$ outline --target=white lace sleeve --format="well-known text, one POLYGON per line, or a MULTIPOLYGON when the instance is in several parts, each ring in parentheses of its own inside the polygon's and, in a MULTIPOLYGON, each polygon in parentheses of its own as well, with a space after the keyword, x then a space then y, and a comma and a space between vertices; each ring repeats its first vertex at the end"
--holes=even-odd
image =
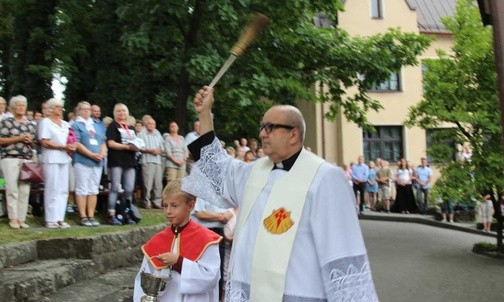
POLYGON ((214 204, 224 206, 222 199, 224 188, 224 183, 227 172, 227 170, 232 159, 225 151, 216 137, 211 144, 203 147, 201 150, 201 154, 200 158, 195 164, 191 170, 190 175, 183 179, 182 186, 182 190, 214 204))
POLYGON ((352 256, 335 260, 325 265, 322 269, 323 273, 324 287, 327 293, 328 301, 344 301, 367 302, 373 302, 378 301, 371 272, 369 266, 367 255, 361 255, 357 256, 352 256))

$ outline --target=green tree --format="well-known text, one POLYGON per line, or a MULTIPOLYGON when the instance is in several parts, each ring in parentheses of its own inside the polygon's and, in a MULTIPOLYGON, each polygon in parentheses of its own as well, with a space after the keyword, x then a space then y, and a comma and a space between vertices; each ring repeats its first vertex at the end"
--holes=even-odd
MULTIPOLYGON (((455 42, 450 53, 438 51, 439 59, 425 60, 427 68, 424 79, 424 100, 411 107, 407 124, 412 125, 417 125, 425 129, 429 129, 448 126, 453 127, 443 134, 447 134, 460 143, 468 142, 472 147, 472 161, 463 165, 464 174, 448 173, 442 177, 454 177, 443 182, 454 186, 461 185, 461 190, 475 194, 491 188, 503 188, 504 183, 503 170, 504 162, 502 146, 500 141, 501 127, 499 121, 499 103, 497 93, 495 63, 492 40, 491 28, 486 28, 482 26, 478 8, 472 0, 458 0, 455 16, 443 20, 444 24, 454 35, 455 42), (456 178, 472 176, 474 186, 468 187, 456 178)), ((441 138, 429 153, 440 161, 447 163, 444 168, 459 164, 452 162, 446 157, 447 153, 438 151, 446 148, 441 138)))
POLYGON ((10 95, 10 86, 7 80, 9 76, 9 70, 11 54, 10 53, 10 46, 12 43, 12 36, 13 18, 10 7, 10 3, 7 1, 2 1, 0 4, 0 91, 1 91, 0 95, 6 96, 10 95))
POLYGON ((141 64, 130 57, 126 49, 122 47, 119 40, 121 36, 121 25, 115 12, 121 1, 109 0, 98 1, 90 0, 68 0, 61 1, 58 7, 58 37, 55 49, 55 55, 58 59, 56 71, 68 81, 66 85, 65 96, 67 107, 72 108, 80 101, 86 100, 101 105, 104 114, 111 114, 113 105, 118 102, 124 103, 130 107, 132 114, 136 115, 146 107, 143 101, 138 98, 148 85, 140 86, 150 79, 147 72, 136 72, 136 64, 141 64), (142 78, 138 74, 143 74, 142 78))
POLYGON ((146 113, 153 114, 162 128, 172 118, 179 123, 182 132, 192 123, 191 100, 197 89, 211 80, 229 54, 229 50, 236 40, 247 19, 256 11, 264 13, 272 19, 272 24, 257 43, 235 63, 219 83, 216 91, 215 122, 225 140, 229 141, 238 135, 255 136, 259 120, 265 109, 275 103, 292 103, 297 100, 332 102, 328 118, 334 118, 339 110, 343 110, 348 120, 368 127, 366 113, 370 110, 380 110, 380 104, 366 95, 366 91, 373 83, 386 80, 391 72, 399 70, 401 66, 415 64, 416 58, 427 46, 429 41, 421 36, 392 29, 387 33, 365 38, 352 38, 341 28, 317 28, 313 23, 313 17, 319 12, 325 12, 331 20, 336 20, 338 11, 342 9, 342 1, 324 0, 309 1, 301 0, 290 1, 288 6, 283 1, 229 0, 162 1, 156 0, 133 1, 129 0, 66 0, 58 5, 58 37, 54 56, 58 58, 58 72, 68 79, 66 98, 70 105, 83 99, 103 105, 105 114, 109 114, 114 103, 125 102, 134 116, 139 117, 146 113), (345 89, 351 86, 359 87, 356 95, 344 96, 345 89), (315 83, 327 87, 323 95, 313 88, 315 83))
POLYGON ((262 112, 274 103, 292 103, 296 100, 331 102, 331 110, 327 116, 333 119, 341 108, 348 120, 367 126, 366 111, 381 109, 380 104, 366 95, 366 91, 373 82, 380 82, 388 78, 391 72, 398 70, 404 65, 416 64, 416 57, 429 45, 427 39, 415 34, 403 33, 396 29, 371 37, 352 38, 341 28, 317 28, 313 23, 313 17, 319 12, 326 12, 330 19, 336 20, 338 11, 342 9, 342 1, 322 0, 313 1, 293 0, 287 5, 282 1, 253 1, 205 0, 187 1, 169 0, 165 1, 148 0, 144 1, 125 1, 117 12, 124 25, 121 41, 134 57, 140 58, 152 68, 153 82, 150 86, 155 95, 155 103, 164 113, 166 108, 183 129, 191 121, 190 104, 193 96, 199 87, 209 83, 227 57, 245 22, 253 12, 262 12, 272 20, 271 25, 257 43, 238 60, 221 80, 216 88, 215 124, 223 138, 228 141, 239 135, 255 136, 262 112), (359 89, 355 95, 344 96, 345 88, 356 85, 359 89), (314 82, 328 87, 324 94, 319 94, 314 88, 314 82))
POLYGON ((43 101, 53 96, 51 87, 53 75, 53 69, 54 59, 52 52, 54 41, 55 21, 54 17, 57 0, 26 0, 24 1, 11 1, 10 11, 13 17, 12 38, 12 42, 10 45, 9 76, 8 80, 10 87, 9 94, 13 95, 22 94, 26 96, 31 104, 39 104, 43 101))
MULTIPOLYGON (((408 124, 417 125, 425 129, 429 129, 447 125, 453 127, 440 133, 432 148, 428 152, 440 162, 445 162, 441 169, 442 175, 433 188, 445 198, 472 202, 470 197, 480 199, 483 192, 493 191, 502 194, 504 186, 504 161, 501 134, 499 103, 497 92, 497 81, 491 29, 482 26, 478 9, 474 1, 468 0, 458 0, 455 16, 443 20, 446 28, 453 32, 455 41, 450 54, 438 50, 439 59, 426 61, 427 70, 424 79, 424 100, 410 108, 408 124), (450 161, 447 156, 445 140, 448 136, 460 143, 468 142, 472 147, 472 156, 470 161, 450 161)), ((497 247, 502 251, 502 221, 499 216, 497 247)))

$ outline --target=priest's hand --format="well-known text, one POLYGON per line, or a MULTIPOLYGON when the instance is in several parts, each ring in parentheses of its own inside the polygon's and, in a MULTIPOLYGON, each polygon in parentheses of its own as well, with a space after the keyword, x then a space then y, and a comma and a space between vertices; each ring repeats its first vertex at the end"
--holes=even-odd
POLYGON ((168 253, 163 253, 156 256, 154 257, 156 258, 166 265, 169 266, 170 266, 174 265, 177 261, 179 256, 178 255, 171 252, 166 252, 168 253))
POLYGON ((214 100, 213 93, 213 88, 207 86, 203 86, 198 92, 195 96, 194 101, 194 107, 197 113, 199 114, 205 112, 211 112, 214 100))
POLYGON ((212 87, 205 86, 199 90, 196 94, 193 102, 195 110, 198 114, 198 116, 200 123, 200 135, 202 136, 207 133, 214 130, 213 126, 212 107, 214 102, 214 98, 213 93, 214 91, 212 87))

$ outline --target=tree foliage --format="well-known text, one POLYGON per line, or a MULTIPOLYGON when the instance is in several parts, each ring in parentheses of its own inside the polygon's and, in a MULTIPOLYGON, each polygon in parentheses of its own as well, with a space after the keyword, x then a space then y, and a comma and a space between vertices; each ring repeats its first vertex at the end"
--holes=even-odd
MULTIPOLYGON (((127 104, 132 114, 137 117, 147 113, 152 114, 163 128, 171 118, 178 122, 183 132, 195 116, 191 110, 191 100, 198 88, 209 83, 229 55, 229 51, 253 12, 261 12, 271 19, 271 25, 262 36, 227 72, 216 87, 215 123, 223 139, 230 140, 238 135, 255 136, 261 116, 268 107, 275 103, 293 103, 297 100, 330 103, 328 118, 334 118, 341 109, 347 119, 364 127, 368 125, 366 112, 381 109, 379 102, 368 97, 366 91, 373 83, 385 81, 392 72, 399 70, 401 66, 417 64, 416 58, 429 44, 428 39, 417 34, 402 32, 398 29, 391 29, 385 33, 370 37, 351 37, 342 28, 316 28, 312 18, 322 11, 332 20, 337 20, 337 15, 343 8, 343 1, 325 0, 291 0, 288 5, 283 1, 235 0, 100 0, 67 0, 57 2, 55 36, 51 54, 56 72, 67 78, 66 101, 72 105, 84 99, 102 105, 105 114, 110 114, 113 103, 120 102, 127 104), (355 86, 359 89, 354 95, 345 95, 346 88, 355 86), (328 88, 322 92, 314 87, 315 83, 328 88)), ((28 0, 37 3, 44 0, 28 0)), ((27 1, 10 0, 19 3, 27 1)))
POLYGON ((341 108, 348 119, 363 126, 367 125, 366 111, 382 108, 378 102, 369 98, 365 92, 372 82, 381 82, 402 66, 416 64, 416 58, 430 42, 418 35, 403 33, 396 29, 377 36, 353 38, 340 28, 317 28, 313 23, 313 18, 317 12, 326 12, 333 21, 342 7, 341 1, 318 0, 314 1, 293 0, 287 5, 281 1, 231 1, 227 0, 163 1, 127 1, 118 11, 119 18, 125 25, 121 41, 136 56, 148 58, 153 69, 153 75, 162 84, 154 88, 156 95, 155 101, 162 107, 175 109, 175 120, 187 121, 187 105, 197 88, 209 83, 228 55, 242 28, 253 12, 261 12, 271 19, 271 25, 257 42, 235 63, 217 86, 216 95, 216 125, 224 135, 254 134, 263 111, 273 103, 292 103, 296 100, 331 102, 331 109, 327 117, 334 118, 341 108), (319 95, 312 85, 318 82, 328 88, 325 94, 319 95), (344 96, 345 89, 352 86, 360 87, 356 95, 344 96))
POLYGON ((2 1, 0 4, 0 90, 4 96, 6 94, 8 95, 10 90, 10 86, 7 80, 10 74, 9 69, 11 56, 10 51, 10 45, 12 44, 13 32, 13 19, 11 7, 10 3, 6 1, 2 1))
POLYGON ((11 38, 11 42, 5 50, 9 55, 8 61, 9 67, 7 79, 8 83, 8 95, 24 94, 29 100, 39 104, 53 95, 51 87, 53 75, 53 69, 54 57, 52 56, 54 43, 54 35, 55 21, 54 17, 57 0, 26 0, 24 1, 6 1, 3 5, 10 10, 6 14, 8 18, 8 24, 7 39, 11 38))
POLYGON ((67 79, 65 95, 71 109, 80 101, 87 101, 101 105, 103 113, 110 114, 115 103, 121 102, 126 104, 135 116, 147 113, 146 110, 156 111, 156 108, 148 108, 146 98, 142 93, 148 85, 149 75, 145 70, 137 71, 137 66, 143 62, 135 62, 120 42, 121 32, 121 25, 115 12, 122 1, 108 0, 97 1, 91 0, 68 0, 60 2, 58 9, 58 43, 55 50, 58 61, 57 67, 58 73, 67 79))
POLYGON ((417 125, 425 129, 450 126, 428 152, 440 162, 445 162, 441 178, 435 186, 440 186, 446 198, 461 199, 461 191, 479 198, 479 193, 491 188, 502 190, 504 183, 503 171, 504 161, 501 139, 501 128, 499 114, 499 102, 497 92, 497 82, 491 29, 482 26, 478 9, 472 0, 460 0, 456 7, 456 15, 443 21, 445 25, 454 35, 455 43, 450 53, 438 51, 439 59, 426 60, 427 70, 424 77, 424 100, 410 108, 408 125, 417 125), (462 163, 450 160, 446 142, 448 136, 460 144, 468 143, 473 147, 471 162, 462 163))

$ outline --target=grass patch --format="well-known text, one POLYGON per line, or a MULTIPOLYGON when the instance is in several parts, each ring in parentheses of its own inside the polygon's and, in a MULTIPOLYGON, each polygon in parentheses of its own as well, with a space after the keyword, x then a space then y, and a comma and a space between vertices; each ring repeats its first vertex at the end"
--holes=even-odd
POLYGON ((477 254, 479 254, 495 258, 504 259, 504 250, 499 251, 496 244, 491 243, 487 242, 481 242, 474 244, 472 251, 477 254))
POLYGON ((474 244, 472 251, 475 253, 476 253, 497 252, 497 248, 495 244, 487 242, 481 242, 474 244))
POLYGON ((48 229, 44 227, 45 224, 44 217, 27 216, 27 222, 31 228, 29 229, 11 229, 8 224, 9 218, 0 218, 0 245, 19 242, 34 240, 56 238, 79 238, 98 234, 119 232, 136 228, 139 226, 144 227, 167 223, 166 217, 161 209, 139 209, 141 213, 142 219, 138 226, 134 225, 114 226, 107 225, 105 215, 98 215, 95 217, 102 225, 99 227, 85 227, 80 225, 80 219, 78 213, 70 214, 66 214, 66 221, 73 227, 66 229, 48 229))

